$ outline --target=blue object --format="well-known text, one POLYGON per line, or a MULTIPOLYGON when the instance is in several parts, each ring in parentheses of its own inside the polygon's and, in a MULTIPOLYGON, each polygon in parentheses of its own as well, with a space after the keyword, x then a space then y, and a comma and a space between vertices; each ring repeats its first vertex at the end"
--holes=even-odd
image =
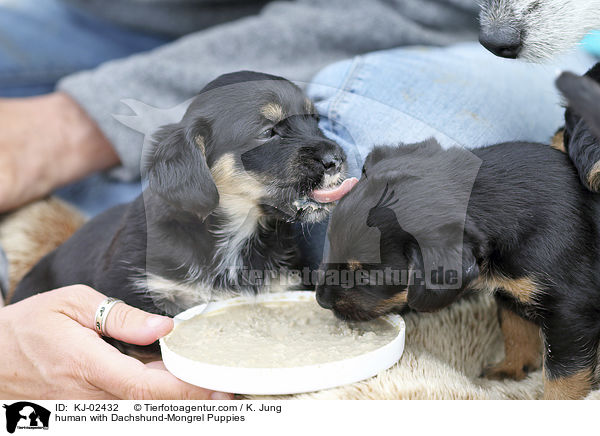
POLYGON ((600 57, 600 30, 589 33, 583 40, 582 45, 583 49, 597 57, 600 57))
POLYGON ((140 182, 122 182, 113 180, 102 174, 95 174, 83 180, 60 189, 55 192, 57 196, 74 205, 88 216, 92 217, 115 205, 129 202, 135 199, 142 191, 142 186, 140 182))

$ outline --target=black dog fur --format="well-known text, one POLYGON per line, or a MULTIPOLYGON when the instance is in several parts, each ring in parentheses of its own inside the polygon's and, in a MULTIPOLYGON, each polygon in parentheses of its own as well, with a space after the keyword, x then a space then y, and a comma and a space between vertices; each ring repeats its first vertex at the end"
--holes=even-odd
MULTIPOLYGON (((409 280, 401 286, 367 282, 352 288, 322 283, 317 286, 317 298, 323 307, 331 309, 342 318, 363 320, 412 308, 419 311, 432 311, 448 305, 469 289, 493 291, 501 308, 501 319, 509 319, 502 326, 505 335, 517 335, 507 338, 507 359, 536 353, 513 348, 538 343, 534 338, 521 338, 528 322, 541 327, 544 343, 545 398, 580 398, 590 391, 600 337, 600 198, 581 186, 575 167, 566 155, 545 145, 528 143, 507 143, 468 151, 456 148, 444 150, 433 140, 420 144, 376 148, 367 159, 361 180, 334 210, 330 223, 330 255, 323 268, 327 270, 392 269, 409 271, 409 280), (447 262, 462 267, 460 286, 449 288, 431 287, 425 279, 427 274, 447 262), (473 156, 481 160, 465 214, 461 214, 462 199, 455 195, 457 181, 472 178, 474 164, 462 165, 473 160, 473 156), (372 262, 372 255, 363 264, 360 257, 378 252, 381 264, 372 262), (367 235, 371 227, 378 227, 382 242, 367 235), (460 238, 448 238, 448 230, 456 234, 462 228, 460 238), (463 247, 452 245, 459 240, 463 247), (436 254, 426 256, 427 250, 436 254)), ((500 373, 511 376, 511 370, 521 373, 535 368, 534 362, 505 363, 500 373)))

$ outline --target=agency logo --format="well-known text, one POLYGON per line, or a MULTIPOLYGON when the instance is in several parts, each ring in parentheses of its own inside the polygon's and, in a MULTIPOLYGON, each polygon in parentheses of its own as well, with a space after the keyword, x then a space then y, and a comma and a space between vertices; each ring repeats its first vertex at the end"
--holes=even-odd
POLYGON ((6 418, 6 428, 9 433, 14 433, 16 429, 42 429, 46 430, 48 429, 51 412, 43 407, 34 403, 22 401, 23 402, 17 402, 10 405, 4 405, 6 418))

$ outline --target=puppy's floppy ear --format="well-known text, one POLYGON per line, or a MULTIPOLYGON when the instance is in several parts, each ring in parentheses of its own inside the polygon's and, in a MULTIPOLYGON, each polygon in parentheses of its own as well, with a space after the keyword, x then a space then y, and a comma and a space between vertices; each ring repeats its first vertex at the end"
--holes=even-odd
POLYGON ((557 80, 557 86, 568 100, 569 106, 565 113, 565 124, 564 143, 569 155, 577 170, 583 185, 594 192, 600 192, 600 85, 588 77, 581 77, 571 73, 563 73, 557 80))
MULTIPOLYGON (((569 104, 586 122, 589 128, 596 138, 600 140, 600 84, 595 81, 591 78, 585 76, 581 77, 569 72, 565 72, 560 75, 556 82, 557 87, 568 100, 569 104)), ((600 72, 600 63, 588 73, 589 74, 595 71, 597 76, 600 72)))
POLYGON ((210 135, 210 127, 208 123, 202 120, 196 120, 192 126, 186 127, 181 123, 164 126, 154 135, 153 151, 147 166, 148 185, 150 190, 178 209, 195 214, 204 219, 215 209, 219 201, 219 194, 208 166, 205 154, 205 145, 210 135))
MULTIPOLYGON (((428 279, 427 275, 431 275, 432 271, 438 273, 431 268, 425 268, 421 251, 418 245, 414 244, 410 244, 406 249, 405 254, 407 258, 409 267, 409 279, 407 299, 408 306, 414 310, 422 312, 431 312, 439 310, 449 305, 457 299, 462 293, 468 284, 479 276, 479 268, 472 250, 468 244, 464 244, 462 252, 462 277, 456 277, 457 283, 450 288, 438 287, 431 288, 427 286, 428 279)), ((457 253, 454 251, 441 258, 450 258, 457 253)), ((448 277, 443 278, 445 281, 448 277)))

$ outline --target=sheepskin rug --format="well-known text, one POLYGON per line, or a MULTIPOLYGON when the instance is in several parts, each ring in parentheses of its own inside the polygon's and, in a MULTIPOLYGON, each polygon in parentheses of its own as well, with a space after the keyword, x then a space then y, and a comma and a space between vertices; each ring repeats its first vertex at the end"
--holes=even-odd
MULTIPOLYGON (((479 377, 484 365, 502 360, 503 354, 503 340, 497 317, 497 308, 493 298, 488 295, 482 295, 462 300, 443 310, 432 314, 409 314, 404 317, 406 325, 406 339, 405 350, 399 362, 391 368, 370 379, 350 385, 312 393, 278 397, 253 396, 247 397, 254 399, 492 399, 541 399, 543 391, 542 370, 537 370, 521 381, 508 380, 494 381, 479 377)), ((35 203, 0 219, 0 239, 9 260, 11 289, 37 260, 60 244, 83 223, 83 218, 77 211, 54 198, 35 203)), ((600 390, 595 390, 588 395, 587 399, 600 399, 600 390)))
POLYGON ((0 244, 6 252, 9 265, 9 278, 8 301, 17 284, 24 276, 43 256, 56 248, 69 238, 85 221, 84 216, 71 206, 56 198, 48 198, 30 204, 13 213, 4 216, 0 215, 0 244))
MULTIPOLYGON (((493 381, 479 377, 484 365, 502 360, 503 354, 503 337, 498 323, 496 303, 491 296, 482 296, 457 302, 450 307, 433 314, 411 314, 404 316, 406 327, 406 339, 405 350, 399 362, 391 368, 370 379, 350 385, 318 392, 289 396, 267 397, 251 397, 258 398, 333 399, 442 399, 446 400, 489 399, 541 399, 543 391, 542 369, 531 373, 526 379, 517 382, 513 380, 493 381)), ((588 398, 600 399, 600 390, 590 393, 588 398)))

